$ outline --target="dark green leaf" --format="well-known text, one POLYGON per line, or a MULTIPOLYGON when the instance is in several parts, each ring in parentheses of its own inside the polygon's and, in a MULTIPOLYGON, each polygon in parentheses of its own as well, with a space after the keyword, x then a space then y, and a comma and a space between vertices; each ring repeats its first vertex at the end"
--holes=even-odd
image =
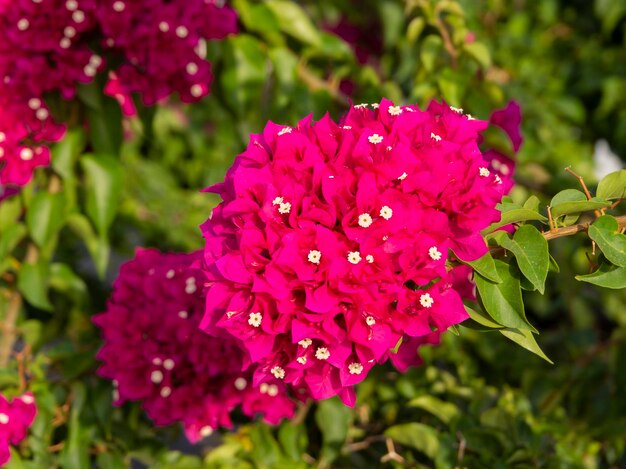
POLYGON ((485 229, 482 233, 490 233, 501 227, 509 224, 535 220, 544 222, 548 219, 542 215, 534 208, 522 207, 516 204, 498 204, 497 208, 501 211, 502 215, 500 221, 494 223, 485 229))
POLYGON ((546 356, 537 343, 531 331, 526 329, 514 329, 508 328, 499 330, 504 336, 513 341, 527 350, 537 355, 552 364, 554 363, 546 356))
POLYGON ((51 311, 53 307, 48 298, 48 273, 49 269, 46 263, 43 261, 36 264, 24 263, 18 272, 18 288, 27 302, 42 310, 51 311))
POLYGON ((398 443, 415 449, 432 459, 436 458, 440 447, 438 432, 432 427, 416 422, 394 425, 385 430, 384 434, 393 440, 398 443))
POLYGON ((319 402, 318 407, 315 413, 315 419, 318 426, 322 433, 323 443, 321 451, 321 455, 327 463, 331 463, 339 454, 348 434, 349 425, 352 417, 352 412, 348 407, 344 406, 338 398, 334 398, 319 402))
POLYGON ((0 238, 0 261, 6 258, 12 251, 24 238, 27 232, 26 227, 22 224, 17 224, 10 226, 5 230, 4 229, 0 238))
POLYGON ((121 109, 118 103, 112 98, 103 95, 100 109, 89 107, 87 108, 90 136, 90 141, 96 154, 101 155, 118 155, 123 140, 122 115, 121 109))
POLYGON ((493 282, 498 283, 502 281, 497 272, 493 258, 488 251, 485 255, 478 259, 473 261, 461 261, 464 263, 472 267, 473 269, 484 277, 493 282))
POLYGON ((554 196, 550 204, 552 217, 555 219, 567 214, 578 214, 583 212, 607 207, 612 204, 610 202, 596 197, 588 200, 583 192, 573 189, 567 189, 554 196))
POLYGON ((28 209, 26 218, 27 224, 31 237, 40 248, 48 244, 58 232, 65 222, 65 199, 64 194, 60 193, 53 194, 46 192, 38 192, 32 200, 28 209))
POLYGON ((517 273, 511 265, 499 260, 495 260, 496 269, 503 282, 496 284, 479 275, 475 275, 475 280, 478 290, 480 298, 488 314, 498 323, 511 328, 530 329, 534 331, 533 327, 526 318, 521 293, 520 281, 517 273))
POLYGON ((506 236, 500 237, 498 241, 500 245, 514 254, 520 270, 524 275, 541 294, 543 294, 550 261, 547 241, 535 227, 531 225, 523 225, 514 233, 513 240, 506 236))
POLYGON ((86 190, 87 194, 86 203, 86 210, 96 229, 101 237, 106 237, 108 229, 112 222, 118 209, 119 201, 121 196, 123 172, 119 161, 112 157, 103 155, 95 156, 88 155, 81 158, 81 163, 87 177, 86 190))
POLYGON ((426 394, 428 395, 423 395, 409 401, 408 406, 420 408, 432 414, 444 423, 449 425, 451 421, 457 419, 460 414, 458 407, 451 403, 443 401, 433 396, 426 394))
POLYGON ((626 267, 617 267, 610 264, 602 264, 599 269, 592 273, 587 275, 580 275, 575 277, 577 280, 587 282, 599 286, 612 289, 619 289, 626 288, 626 267))
POLYGON ((307 44, 315 46, 319 46, 321 42, 318 29, 313 24, 304 10, 296 3, 285 0, 268 0, 266 3, 277 19, 281 30, 287 34, 307 44))
POLYGON ((489 329, 498 329, 503 327, 503 326, 493 321, 493 319, 487 315, 481 310, 478 310, 465 305, 465 308, 469 315, 472 320, 481 325, 489 329))
POLYGON ((626 235, 619 232, 619 226, 617 220, 613 217, 609 215, 604 215, 595 220, 588 230, 589 237, 594 241, 602 251, 608 261, 618 266, 626 267, 626 235))

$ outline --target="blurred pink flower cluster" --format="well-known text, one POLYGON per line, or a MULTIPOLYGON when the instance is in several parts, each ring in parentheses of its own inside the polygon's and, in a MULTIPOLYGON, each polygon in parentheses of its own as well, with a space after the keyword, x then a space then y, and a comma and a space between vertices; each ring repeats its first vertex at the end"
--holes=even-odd
POLYGON ((468 318, 461 297, 473 295, 467 267, 450 268, 450 252, 463 261, 475 260, 488 251, 479 231, 500 218, 496 206, 505 191, 502 178, 490 170, 478 147, 481 132, 489 125, 444 104, 432 102, 426 111, 384 100, 378 104, 353 106, 339 125, 326 116, 316 123, 309 116, 293 127, 269 123, 262 134, 252 136, 246 151, 237 157, 224 182, 207 189, 224 199, 202 227, 206 241, 203 269, 208 287, 202 329, 218 337, 230 334, 245 347, 255 368, 254 385, 280 380, 294 387, 300 398, 324 399, 337 394, 348 405, 355 403, 353 385, 363 380, 374 365, 390 359, 402 370, 419 360, 416 350, 420 344, 437 342, 442 331, 468 318), (397 353, 389 352, 403 339, 397 353))
POLYGON ((184 102, 196 101, 206 95, 212 78, 210 64, 205 58, 206 40, 222 38, 237 31, 235 12, 214 0, 0 0, 0 184, 24 185, 31 179, 34 167, 49 165, 50 153, 45 143, 61 140, 66 128, 53 120, 47 100, 48 94, 57 93, 64 99, 72 99, 76 93, 77 83, 90 83, 98 73, 110 70, 113 83, 106 86, 107 91, 119 100, 126 115, 136 113, 131 94, 138 93, 145 105, 152 105, 176 92, 184 102))
POLYGON ((10 452, 9 445, 17 445, 26 437, 27 431, 34 421, 37 411, 34 396, 29 391, 21 396, 14 398, 11 403, 0 393, 0 465, 3 465, 9 461, 10 457, 10 452))
POLYGON ((197 328, 204 311, 203 274, 190 266, 201 258, 201 254, 165 254, 152 249, 138 251, 135 258, 122 266, 106 311, 93 319, 100 328, 105 342, 97 356, 103 363, 98 372, 101 376, 114 380, 114 404, 119 405, 129 400, 140 400, 147 413, 157 426, 181 422, 189 439, 194 442, 219 427, 232 427, 230 413, 239 405, 245 415, 252 417, 260 413, 268 423, 277 423, 283 418, 293 416, 295 404, 288 396, 283 382, 275 379, 260 386, 252 386, 252 371, 242 371, 250 367, 245 353, 234 340, 228 337, 212 338, 197 328))

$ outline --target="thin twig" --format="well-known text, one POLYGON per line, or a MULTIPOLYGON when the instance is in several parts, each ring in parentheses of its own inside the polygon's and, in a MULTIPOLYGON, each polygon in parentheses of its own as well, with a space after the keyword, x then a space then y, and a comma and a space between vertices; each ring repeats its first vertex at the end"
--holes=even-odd
POLYGON ((19 292, 16 289, 11 295, 6 313, 1 324, 2 335, 2 339, 0 343, 0 369, 7 367, 13 348, 15 337, 17 318, 22 305, 22 298, 19 292))
MULTIPOLYGON (((570 236, 583 231, 587 231, 592 222, 588 222, 560 228, 551 231, 542 233, 545 239, 549 240, 566 236, 570 236)), ((623 216, 615 217, 618 223, 618 229, 620 230, 626 228, 626 215, 621 215, 623 216)))
MULTIPOLYGON (((586 197, 587 197, 587 200, 591 200, 592 196, 585 183, 583 177, 579 175, 572 170, 571 171, 571 167, 567 166, 564 170, 573 176, 578 179, 578 180, 581 185, 586 197)), ((594 210, 596 217, 600 217, 598 216, 604 215, 604 210, 594 210)))

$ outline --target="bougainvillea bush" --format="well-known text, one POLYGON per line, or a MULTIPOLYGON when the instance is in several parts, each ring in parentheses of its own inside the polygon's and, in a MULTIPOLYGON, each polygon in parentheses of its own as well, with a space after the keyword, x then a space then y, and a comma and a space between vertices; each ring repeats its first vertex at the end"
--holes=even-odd
POLYGON ((620 106, 625 9, 597 0, 583 18, 573 7, 554 0, 515 3, 415 0, 294 2, 287 0, 180 1, 46 0, 0 1, 0 465, 19 468, 146 467, 188 468, 309 467, 619 467, 626 466, 625 345, 626 309, 626 171, 619 156, 592 158, 591 149, 602 139, 619 154, 623 148, 620 106))

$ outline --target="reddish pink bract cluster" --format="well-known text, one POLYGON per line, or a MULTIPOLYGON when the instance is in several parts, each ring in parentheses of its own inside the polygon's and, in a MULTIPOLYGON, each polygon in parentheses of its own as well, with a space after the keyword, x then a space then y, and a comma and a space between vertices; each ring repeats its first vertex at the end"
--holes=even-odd
POLYGON ((224 182, 209 188, 224 199, 202 227, 206 240, 204 269, 208 284, 206 313, 200 327, 211 334, 235 336, 249 352, 253 363, 258 364, 254 384, 280 379, 316 400, 338 394, 347 405, 354 402, 353 385, 364 379, 373 365, 391 358, 401 370, 418 360, 416 349, 422 343, 436 342, 441 332, 467 318, 459 290, 468 293, 468 268, 449 269, 446 262, 451 249, 461 260, 475 260, 488 251, 479 231, 500 218, 496 207, 504 192, 501 178, 491 172, 478 147, 479 133, 487 127, 487 122, 475 120, 458 109, 434 102, 424 112, 413 106, 397 106, 384 99, 380 104, 354 106, 339 125, 326 116, 317 123, 306 117, 295 128, 268 123, 262 135, 253 135, 246 151, 237 157, 224 182), (389 352, 404 337, 398 354, 389 352))
POLYGON ((155 250, 139 250, 134 260, 127 262, 122 267, 106 312, 95 317, 94 322, 101 328, 105 343, 97 356, 103 363, 98 372, 101 376, 114 380, 114 404, 119 405, 128 400, 140 400, 149 417, 159 426, 182 422, 189 440, 194 441, 220 427, 232 427, 230 412, 240 404, 245 414, 251 417, 260 412, 269 423, 278 423, 282 418, 291 416, 295 408, 294 402, 287 397, 284 383, 277 380, 253 388, 251 371, 242 372, 249 364, 244 352, 232 338, 213 338, 197 329, 204 310, 203 280, 201 272, 190 267, 193 262, 199 260, 201 254, 163 254, 155 250))
POLYGON ((233 10, 222 6, 215 0, 0 0, 0 184, 24 185, 30 180, 35 167, 49 165, 50 153, 45 143, 61 140, 66 128, 55 122, 45 98, 50 93, 59 93, 62 98, 70 99, 75 95, 77 83, 90 83, 99 72, 115 68, 114 84, 105 88, 118 99, 125 98, 122 109, 129 116, 135 112, 131 97, 132 92, 140 94, 145 105, 151 105, 175 92, 186 102, 196 101, 206 95, 212 78, 210 64, 205 58, 206 40, 221 38, 236 31, 236 16, 233 10))
POLYGON ((27 431, 34 421, 37 411, 35 400, 31 392, 27 392, 21 396, 14 398, 11 403, 0 393, 0 465, 3 465, 9 461, 10 457, 10 452, 9 445, 17 445, 26 437, 27 431))

